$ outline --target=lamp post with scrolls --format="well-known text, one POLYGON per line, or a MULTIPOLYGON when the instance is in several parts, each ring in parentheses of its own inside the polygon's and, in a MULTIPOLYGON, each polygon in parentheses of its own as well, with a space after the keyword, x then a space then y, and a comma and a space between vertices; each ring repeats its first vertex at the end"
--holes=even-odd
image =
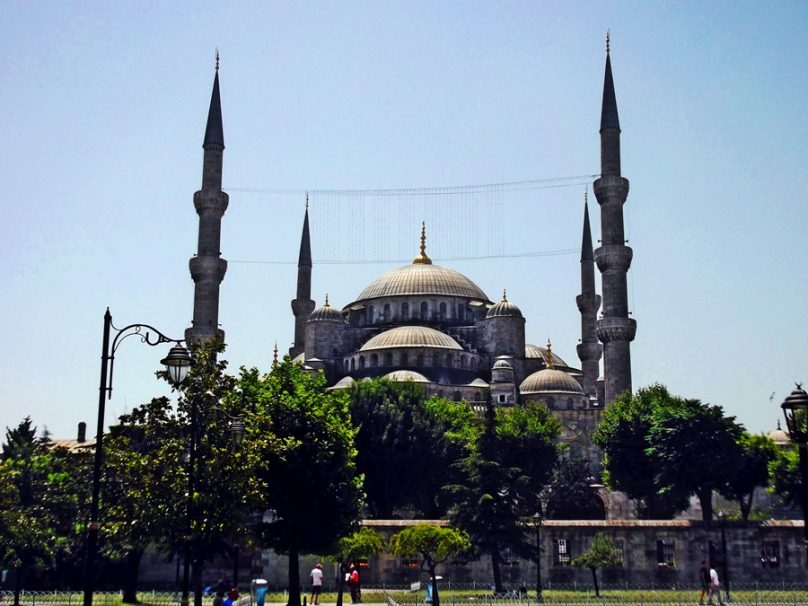
POLYGON ((808 394, 802 389, 802 385, 798 383, 793 391, 786 398, 781 405, 785 418, 789 436, 792 442, 798 446, 800 482, 800 503, 803 514, 804 532, 804 564, 808 566, 808 394))
POLYGON ((104 318, 98 408, 97 428, 92 485, 92 496, 87 535, 87 547, 85 559, 85 580, 83 606, 92 606, 96 570, 95 565, 97 556, 99 527, 98 519, 103 448, 105 401, 112 396, 112 380, 115 355, 120 344, 128 337, 135 336, 148 345, 155 346, 165 343, 174 343, 168 354, 161 362, 166 368, 171 383, 176 387, 182 384, 187 376, 193 361, 188 349, 182 345, 183 340, 170 338, 152 326, 145 324, 131 324, 119 329, 114 327, 109 309, 107 309, 104 318), (114 337, 110 343, 111 332, 114 331, 114 337))

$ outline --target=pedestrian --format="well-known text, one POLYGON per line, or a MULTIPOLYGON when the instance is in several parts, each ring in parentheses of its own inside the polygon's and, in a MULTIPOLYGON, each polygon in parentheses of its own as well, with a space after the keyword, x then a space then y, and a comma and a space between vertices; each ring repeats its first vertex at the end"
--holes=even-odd
POLYGON ((720 582, 718 574, 714 567, 711 567, 709 572, 710 580, 707 605, 713 605, 713 596, 717 594, 719 606, 724 606, 724 603, 721 597, 720 586, 720 582))
POLYGON ((710 583, 710 575, 706 560, 701 560, 701 567, 699 570, 699 578, 701 589, 699 600, 699 605, 702 606, 704 605, 704 600, 708 592, 710 583))
POLYGON ((234 587, 229 590, 225 599, 224 598, 223 606, 234 606, 235 603, 239 595, 238 590, 234 587))
POLYGON ((322 589, 323 575, 321 564, 318 562, 314 567, 310 573, 311 583, 311 596, 310 603, 313 605, 319 605, 319 601, 322 589))
POLYGON ((359 575, 358 571, 352 562, 349 567, 348 579, 350 592, 351 596, 352 604, 357 604, 361 602, 361 592, 359 582, 359 575))

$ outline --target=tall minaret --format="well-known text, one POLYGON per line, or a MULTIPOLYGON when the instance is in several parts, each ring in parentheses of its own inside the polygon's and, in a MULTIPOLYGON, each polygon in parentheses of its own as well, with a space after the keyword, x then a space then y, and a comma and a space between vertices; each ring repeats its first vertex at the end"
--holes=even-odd
POLYGON ((304 220, 299 254, 296 298, 290 302, 295 318, 294 342, 288 353, 293 360, 297 355, 304 352, 305 340, 305 327, 309 316, 315 308, 315 303, 311 298, 312 261, 309 229, 308 206, 308 195, 307 193, 304 220))
POLYGON ((219 69, 219 56, 216 52, 216 68, 204 140, 202 188, 194 194, 194 204, 199 218, 198 253, 189 262, 190 273, 195 284, 193 317, 192 326, 185 331, 186 341, 198 343, 218 334, 224 340, 224 332, 218 327, 219 289, 227 268, 227 261, 221 258, 220 247, 222 217, 228 206, 229 196, 221 190, 224 142, 218 73, 219 69))
POLYGON ((596 384, 599 374, 599 363, 602 353, 602 349, 597 336, 597 312, 600 306, 601 297, 596 294, 595 285, 594 259, 588 208, 588 196, 585 192, 585 200, 583 230, 581 250, 581 294, 576 297, 576 302, 581 315, 581 342, 577 347, 578 356, 582 363, 584 392, 590 396, 596 397, 596 384))
POLYGON ((625 245, 623 214, 622 207, 626 200, 629 188, 629 181, 621 176, 620 159, 620 128, 610 60, 610 40, 607 32, 606 45, 606 58, 600 133, 601 141, 601 176, 593 184, 595 194, 601 207, 601 246, 593 253, 601 275, 603 311, 597 322, 597 335, 604 348, 605 402, 607 406, 617 395, 632 388, 631 373, 630 344, 636 334, 636 321, 628 317, 627 284, 627 272, 632 260, 632 249, 625 245))

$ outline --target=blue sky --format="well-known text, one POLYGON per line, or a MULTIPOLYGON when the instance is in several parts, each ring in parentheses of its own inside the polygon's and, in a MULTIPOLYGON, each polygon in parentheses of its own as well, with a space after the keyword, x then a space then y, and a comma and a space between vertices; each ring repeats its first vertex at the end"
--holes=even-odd
MULTIPOLYGON (((231 203, 223 219, 222 254, 231 263, 222 286, 220 321, 227 334, 230 366, 269 366, 275 341, 283 352, 292 340, 295 269, 305 190, 436 187, 578 177, 599 172, 599 118, 606 29, 612 30, 612 59, 621 121, 624 175, 632 182, 625 215, 634 261, 629 278, 631 308, 639 329, 632 349, 634 386, 663 382, 675 393, 721 405, 754 432, 773 429, 793 382, 808 379, 807 252, 808 73, 804 65, 808 5, 795 2, 365 2, 7 2, 0 28, 0 124, 2 181, 0 243, 4 356, 0 374, 0 428, 15 425, 27 415, 59 437, 71 437, 79 420, 95 428, 102 318, 108 305, 118 326, 143 321, 179 338, 191 321, 193 288, 186 264, 196 248, 197 220, 191 197, 201 184, 201 145, 218 47, 226 145, 223 181, 231 203)), ((421 219, 429 221, 431 257, 464 273, 496 300, 504 287, 527 318, 528 342, 542 344, 550 337, 558 354, 575 363, 580 320, 573 300, 579 289, 578 253, 520 257, 521 253, 578 249, 585 179, 571 179, 562 187, 527 190, 504 196, 439 197, 432 207, 421 198, 363 199, 314 193, 311 208, 315 258, 378 259, 385 241, 411 242, 414 256, 421 219), (453 259, 494 253, 510 256, 487 259, 453 259)), ((128 341, 119 349, 108 419, 168 390, 152 376, 166 350, 128 341)), ((316 264, 312 294, 319 304, 327 291, 333 305, 346 305, 376 276, 400 263, 316 264)), ((598 205, 591 200, 594 238, 599 230, 598 205)), ((385 259, 403 258, 399 245, 385 259)))

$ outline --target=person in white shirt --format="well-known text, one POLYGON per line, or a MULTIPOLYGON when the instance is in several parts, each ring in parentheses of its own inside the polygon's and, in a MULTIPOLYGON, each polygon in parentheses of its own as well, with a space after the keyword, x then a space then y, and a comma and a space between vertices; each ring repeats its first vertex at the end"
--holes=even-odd
POLYGON ((319 605, 319 600, 322 589, 323 575, 321 563, 317 563, 310 574, 312 584, 311 597, 310 603, 313 605, 319 605))
POLYGON ((708 595, 708 599, 707 604, 712 606, 713 602, 713 596, 717 594, 719 605, 724 606, 724 603, 721 597, 720 588, 720 583, 718 574, 714 567, 710 567, 710 583, 708 595))

